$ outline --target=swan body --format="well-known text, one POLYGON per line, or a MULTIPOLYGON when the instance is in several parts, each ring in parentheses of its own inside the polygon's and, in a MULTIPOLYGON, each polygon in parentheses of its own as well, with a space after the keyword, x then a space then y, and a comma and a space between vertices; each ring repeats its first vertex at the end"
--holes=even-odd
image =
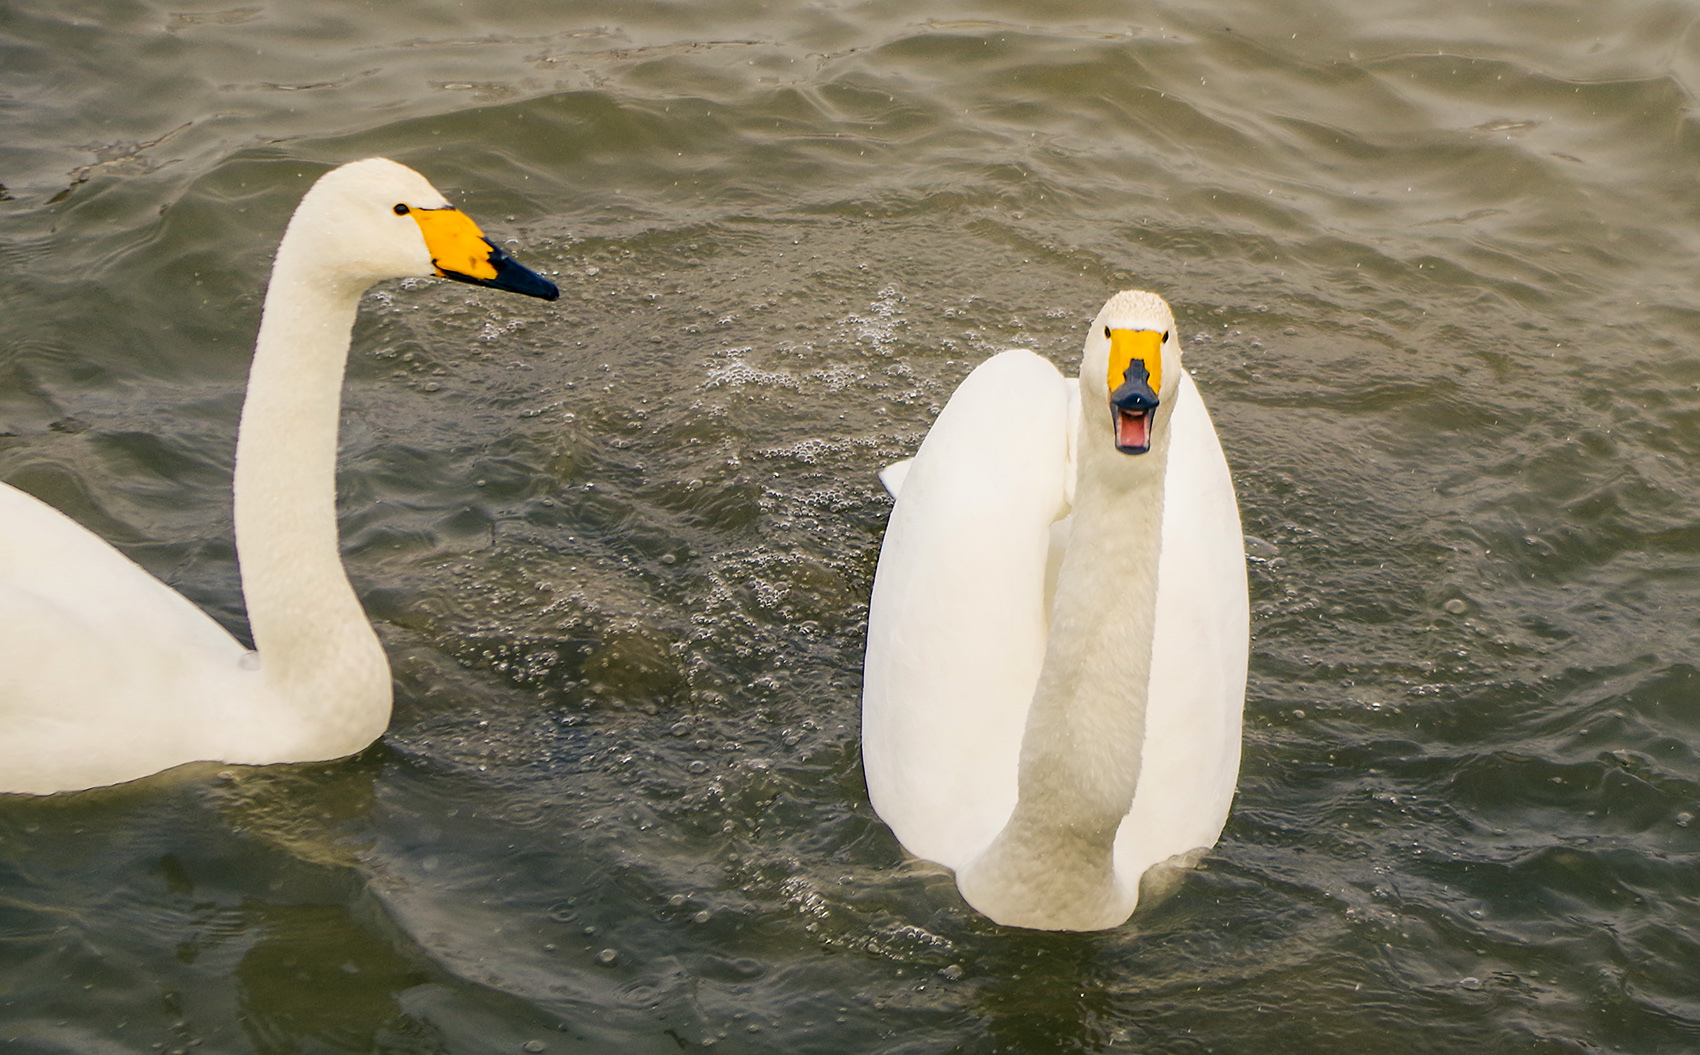
POLYGON ((1086 930, 1119 926, 1144 896, 1163 893, 1215 843, 1225 822, 1237 777, 1250 629, 1243 540, 1231 477, 1204 404, 1183 365, 1170 307, 1156 294, 1125 291, 1109 299, 1089 331, 1078 379, 1068 379, 1031 351, 1008 351, 978 366, 954 393, 914 457, 881 473, 896 499, 881 550, 870 606, 863 695, 863 756, 871 803, 909 853, 950 867, 968 904, 999 923, 1039 929, 1086 930))
POLYGON ((77 522, 20 490, 0 483, 0 792, 42 794, 114 784, 199 760, 257 764, 336 758, 361 750, 383 732, 392 706, 388 662, 341 565, 335 514, 335 464, 342 381, 358 301, 365 288, 384 278, 437 275, 554 300, 555 285, 510 260, 417 172, 385 159, 367 159, 329 171, 306 193, 279 246, 264 307, 238 437, 232 493, 238 557, 255 649, 252 653, 207 615, 77 522))

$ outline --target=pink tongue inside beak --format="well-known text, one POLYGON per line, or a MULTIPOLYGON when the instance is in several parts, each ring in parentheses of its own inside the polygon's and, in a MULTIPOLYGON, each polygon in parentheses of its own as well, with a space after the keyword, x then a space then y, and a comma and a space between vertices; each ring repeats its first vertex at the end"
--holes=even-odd
POLYGON ((1149 448, 1150 440, 1150 412, 1132 412, 1117 410, 1117 447, 1126 452, 1141 452, 1149 448))

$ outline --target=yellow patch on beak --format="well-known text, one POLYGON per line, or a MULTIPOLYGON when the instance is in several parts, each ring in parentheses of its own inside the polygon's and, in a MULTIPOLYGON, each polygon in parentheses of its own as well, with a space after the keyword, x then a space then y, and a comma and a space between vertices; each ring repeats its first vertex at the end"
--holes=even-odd
POLYGON ((1153 394, 1161 392, 1161 350, 1164 335, 1156 331, 1142 330, 1113 329, 1109 331, 1111 348, 1107 374, 1107 390, 1113 394, 1122 384, 1131 362, 1137 358, 1144 363, 1148 374, 1148 383, 1153 394))
POLYGON ((446 277, 449 272, 476 279, 490 280, 496 278, 497 270, 491 263, 491 247, 474 221, 456 208, 446 207, 435 209, 412 208, 409 213, 419 226, 438 274, 446 277))

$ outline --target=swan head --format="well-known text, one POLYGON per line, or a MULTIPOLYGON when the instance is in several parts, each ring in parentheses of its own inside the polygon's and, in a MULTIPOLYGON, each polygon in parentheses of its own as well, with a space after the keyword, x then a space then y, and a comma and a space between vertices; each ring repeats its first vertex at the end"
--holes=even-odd
POLYGON ((339 166, 324 175, 308 190, 289 225, 278 256, 281 264, 286 258, 361 289, 385 278, 437 276, 554 301, 560 295, 555 284, 516 262, 487 239, 473 221, 457 209, 417 171, 387 159, 371 158, 339 166))
POLYGON ((1095 318, 1085 344, 1081 373, 1082 408, 1103 404, 1109 419, 1111 437, 1116 450, 1125 455, 1140 455, 1150 451, 1159 424, 1158 411, 1180 376, 1180 352, 1172 311, 1162 297, 1146 291, 1124 291, 1111 296, 1095 318))

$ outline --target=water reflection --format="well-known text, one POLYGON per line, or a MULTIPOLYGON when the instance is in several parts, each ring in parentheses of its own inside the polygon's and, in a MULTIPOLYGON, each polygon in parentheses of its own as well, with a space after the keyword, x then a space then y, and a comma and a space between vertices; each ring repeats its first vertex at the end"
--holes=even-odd
POLYGON ((258 1051, 272 1055, 292 1055, 316 1044, 351 1053, 378 1050, 442 1050, 441 1036, 430 1024, 405 1013, 398 1002, 399 993, 430 981, 430 972, 396 952, 392 937, 356 920, 346 905, 285 905, 248 901, 241 906, 246 926, 259 937, 235 968, 241 1028, 258 1051))
POLYGON ((977 987, 971 1007, 982 1023, 987 1043, 984 1051, 1009 1053, 1102 1052, 1129 1038, 1128 1029, 1115 1013, 1114 977, 1104 964, 1099 941, 1085 935, 1053 935, 1008 931, 1000 942, 988 945, 969 969, 986 979, 977 987))

